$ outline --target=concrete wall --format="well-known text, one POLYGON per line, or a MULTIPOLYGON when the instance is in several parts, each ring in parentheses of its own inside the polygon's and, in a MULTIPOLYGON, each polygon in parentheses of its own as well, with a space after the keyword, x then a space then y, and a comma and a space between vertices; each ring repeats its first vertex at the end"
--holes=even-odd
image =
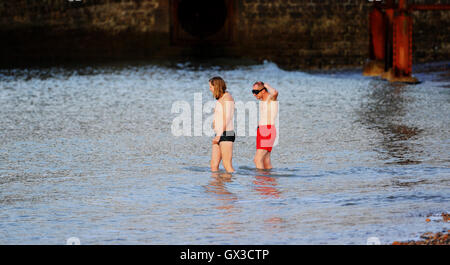
MULTIPOLYGON (((234 4, 232 42, 222 46, 212 46, 205 43, 171 45, 171 2, 167 0, 84 0, 80 3, 63 0, 0 0, 0 28, 2 67, 11 67, 19 64, 46 63, 119 59, 190 58, 201 55, 231 57, 242 57, 258 60, 268 59, 276 62, 285 68, 325 68, 362 65, 368 55, 368 15, 371 6, 366 0, 231 0, 234 4)), ((446 60, 450 59, 450 11, 414 11, 414 58, 415 62, 446 60)), ((448 3, 448 0, 437 0, 432 3, 448 3)), ((416 0, 415 3, 431 3, 425 0, 416 0)))

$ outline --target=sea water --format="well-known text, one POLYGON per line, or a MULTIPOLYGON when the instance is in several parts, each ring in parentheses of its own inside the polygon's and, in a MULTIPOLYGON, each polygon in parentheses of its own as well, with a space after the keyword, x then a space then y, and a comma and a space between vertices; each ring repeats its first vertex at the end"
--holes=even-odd
MULTIPOLYGON (((414 73, 421 84, 395 84, 376 78, 362 77, 360 69, 341 71, 310 73, 298 71, 284 71, 271 62, 258 65, 240 65, 150 64, 101 65, 0 70, 0 244, 65 244, 68 238, 75 237, 83 244, 366 244, 368 237, 377 237, 382 244, 417 238, 423 232, 438 232, 449 228, 449 224, 438 220, 426 222, 426 216, 450 211, 450 86, 447 63, 432 71, 426 65, 414 73), (263 80, 279 90, 278 144, 272 150, 273 171, 257 171, 254 166, 255 138, 253 128, 245 128, 245 135, 238 135, 234 144, 233 163, 237 173, 231 175, 224 172, 210 173, 211 137, 206 135, 189 136, 175 136, 173 132, 174 119, 181 114, 172 112, 174 102, 185 101, 191 108, 194 123, 194 95, 200 93, 202 104, 213 100, 207 80, 216 75, 224 78, 235 101, 249 102, 256 101, 251 92, 253 82, 263 80)), ((203 113, 202 122, 211 114, 203 113)))

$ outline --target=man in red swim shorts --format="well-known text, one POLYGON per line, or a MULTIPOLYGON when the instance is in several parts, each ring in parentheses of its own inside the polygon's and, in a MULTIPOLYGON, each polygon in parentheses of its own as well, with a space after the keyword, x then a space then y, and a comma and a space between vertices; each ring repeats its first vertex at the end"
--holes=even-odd
POLYGON ((257 130, 256 147, 256 152, 254 160, 257 169, 271 169, 272 167, 270 156, 272 149, 276 139, 276 132, 275 123, 278 112, 278 103, 277 99, 278 95, 278 91, 266 83, 260 81, 253 84, 252 91, 253 95, 260 101, 259 108, 259 125, 257 130))

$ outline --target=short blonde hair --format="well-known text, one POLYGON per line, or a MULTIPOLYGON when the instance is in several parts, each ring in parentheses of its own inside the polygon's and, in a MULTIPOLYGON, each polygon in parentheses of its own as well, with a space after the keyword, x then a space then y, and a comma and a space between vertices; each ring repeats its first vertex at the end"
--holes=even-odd
POLYGON ((214 87, 213 96, 217 100, 222 97, 226 90, 227 89, 225 81, 220 77, 214 77, 209 80, 210 84, 214 87))

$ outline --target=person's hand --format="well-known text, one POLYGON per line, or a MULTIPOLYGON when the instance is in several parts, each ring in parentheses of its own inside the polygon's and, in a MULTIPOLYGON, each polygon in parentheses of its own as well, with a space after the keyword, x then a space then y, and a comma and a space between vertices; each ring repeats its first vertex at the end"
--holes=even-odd
POLYGON ((212 142, 213 146, 215 144, 219 144, 220 138, 220 136, 217 136, 213 138, 212 142))

